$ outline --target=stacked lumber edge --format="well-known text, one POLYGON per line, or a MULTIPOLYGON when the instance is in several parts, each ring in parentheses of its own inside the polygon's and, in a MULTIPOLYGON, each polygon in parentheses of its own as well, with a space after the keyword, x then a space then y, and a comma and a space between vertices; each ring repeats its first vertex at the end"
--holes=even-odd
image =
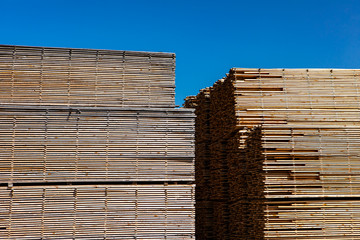
POLYGON ((100 50, 30 47, 0 45, 0 239, 194 239, 195 226, 194 143, 194 111, 190 109, 176 109, 174 101, 175 54, 100 50))
POLYGON ((360 239, 360 193, 360 70, 346 69, 260 69, 232 68, 225 78, 218 81, 212 87, 201 90, 197 96, 187 97, 184 107, 194 108, 197 115, 195 139, 196 149, 195 157, 196 183, 196 235, 197 239, 330 239, 360 239))

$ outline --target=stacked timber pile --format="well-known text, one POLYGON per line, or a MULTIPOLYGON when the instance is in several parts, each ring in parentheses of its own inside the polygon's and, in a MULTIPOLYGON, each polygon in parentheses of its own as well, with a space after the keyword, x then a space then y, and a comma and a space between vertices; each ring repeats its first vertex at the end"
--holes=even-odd
POLYGON ((210 168, 210 158, 211 156, 209 151, 210 137, 210 124, 209 120, 210 114, 210 89, 204 89, 195 97, 186 97, 184 105, 185 108, 195 108, 196 119, 195 120, 195 141, 196 146, 195 151, 195 169, 196 189, 195 193, 196 203, 196 216, 196 238, 213 239, 215 236, 213 232, 214 222, 213 214, 214 208, 213 206, 214 202, 211 197, 210 168))
POLYGON ((174 98, 175 78, 175 53, 163 53, 80 49, 54 48, 30 47, 0 45, 0 76, 1 80, 0 103, 28 105, 54 105, 81 106, 128 107, 144 107, 171 108, 175 106, 174 98))
MULTIPOLYGON (((357 213, 360 202, 360 196, 357 191, 360 186, 359 176, 360 172, 360 70, 340 69, 244 69, 236 68, 231 70, 227 77, 217 82, 210 90, 210 126, 211 140, 210 147, 223 141, 223 153, 211 157, 219 163, 225 161, 222 172, 227 172, 227 177, 224 182, 229 184, 226 194, 230 213, 227 226, 214 226, 214 229, 229 228, 229 239, 360 239, 360 218, 357 213)), ((218 197, 224 193, 224 189, 216 189, 218 197)), ((210 175, 220 175, 215 171, 211 170, 210 175)))
POLYGON ((194 231, 193 224, 194 215, 191 206, 193 202, 193 188, 190 184, 166 185, 141 183, 126 185, 113 184, 101 185, 58 185, 36 186, 18 186, 11 189, 0 187, 1 214, 0 221, 7 228, 6 222, 10 224, 10 229, 2 229, 0 233, 1 239, 190 239, 190 233, 194 231))
MULTIPOLYGON (((195 148, 196 202, 196 239, 228 239, 232 236, 236 238, 242 235, 246 236, 250 239, 258 234, 258 232, 250 234, 254 227, 258 229, 259 221, 254 221, 254 218, 258 218, 263 216, 263 191, 262 170, 261 170, 263 158, 261 148, 261 129, 257 128, 240 131, 234 134, 224 129, 225 125, 221 124, 222 117, 227 121, 230 119, 225 116, 230 116, 223 108, 223 102, 217 104, 213 104, 214 99, 221 102, 221 98, 215 99, 214 88, 202 89, 196 97, 188 97, 185 102, 184 107, 195 108, 196 117, 195 122, 196 129, 195 138, 196 150, 195 148), (245 149, 239 149, 239 143, 245 144, 245 149)), ((216 84, 222 84, 222 80, 216 84)))
POLYGON ((161 110, 112 108, 106 109, 82 108, 73 112, 65 107, 28 107, 0 106, 1 137, 0 142, 3 152, 1 182, 29 182, 102 181, 192 181, 193 161, 193 113, 183 109, 173 109, 161 110))
POLYGON ((0 239, 193 239, 195 218, 194 201, 195 188, 194 181, 194 113, 190 109, 174 109, 174 54, 114 51, 41 48, 10 46, 0 46, 0 89, 1 93, 0 116, 0 142, 2 146, 0 153, 0 239), (13 61, 7 59, 9 52, 14 52, 13 61), (68 61, 62 61, 65 53, 70 54, 68 61), (34 95, 27 95, 27 90, 34 88, 34 95))

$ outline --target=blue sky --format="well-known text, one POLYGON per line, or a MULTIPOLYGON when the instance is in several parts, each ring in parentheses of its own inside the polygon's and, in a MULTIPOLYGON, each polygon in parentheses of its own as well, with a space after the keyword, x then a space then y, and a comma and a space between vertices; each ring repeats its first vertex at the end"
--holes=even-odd
POLYGON ((360 0, 287 0, 207 1, 135 0, 131 1, 99 0, 95 1, 89 0, 49 0, 45 1, 35 0, 1 0, 0 7, 1 11, 0 18, 1 25, 0 44, 60 47, 91 48, 125 50, 175 52, 177 56, 176 81, 176 104, 181 105, 185 96, 196 94, 200 88, 210 86, 233 67, 276 68, 360 68, 360 0))

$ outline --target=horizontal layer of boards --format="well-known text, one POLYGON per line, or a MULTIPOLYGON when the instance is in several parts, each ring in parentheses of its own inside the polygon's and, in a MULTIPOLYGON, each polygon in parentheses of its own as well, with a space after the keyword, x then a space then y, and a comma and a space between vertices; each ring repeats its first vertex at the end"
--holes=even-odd
POLYGON ((15 182, 49 182, 84 181, 194 181, 194 114, 192 110, 186 109, 141 109, 119 108, 85 108, 72 109, 65 107, 42 107, 7 106, 1 105, 0 110, 0 140, 1 144, 0 157, 0 183, 15 182))
POLYGON ((91 185, 79 186, 75 185, 39 186, 18 186, 11 189, 0 187, 0 239, 6 239, 113 239, 194 239, 194 185, 186 185, 182 184, 174 185, 141 185, 135 184, 130 186, 112 185, 91 185))
POLYGON ((175 54, 171 53, 141 52, 106 50, 38 47, 28 47, 22 46, 0 45, 0 103, 10 104, 37 105, 93 106, 98 107, 105 106, 140 107, 175 107, 175 54))
POLYGON ((338 199, 334 198, 330 200, 324 199, 309 199, 293 201, 274 201, 265 203, 267 206, 265 212, 266 219, 265 238, 268 239, 360 239, 360 230, 358 226, 360 225, 360 198, 355 199, 338 199))

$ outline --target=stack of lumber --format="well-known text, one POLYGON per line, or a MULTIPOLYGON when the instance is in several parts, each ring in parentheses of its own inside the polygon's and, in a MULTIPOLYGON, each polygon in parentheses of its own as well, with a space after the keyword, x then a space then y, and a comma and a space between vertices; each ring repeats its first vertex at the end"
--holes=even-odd
POLYGON ((193 226, 194 210, 192 206, 193 202, 192 195, 194 186, 181 184, 177 185, 139 184, 132 185, 66 185, 42 186, 27 186, 15 187, 11 190, 0 186, 0 221, 2 225, 0 232, 0 239, 187 239, 188 233, 194 231, 193 226))
MULTIPOLYGON (((226 179, 219 180, 229 184, 225 197, 228 201, 230 217, 227 226, 215 226, 214 229, 228 227, 230 233, 225 239, 360 239, 360 219, 358 212, 360 201, 360 177, 360 70, 342 69, 255 69, 233 68, 225 78, 218 81, 210 90, 210 147, 222 143, 223 154, 216 154, 211 161, 223 162, 223 172, 227 172, 226 179)), ((217 196, 224 195, 224 189, 218 188, 217 196)), ((218 172, 211 169, 209 174, 219 176, 218 172)), ((195 110, 202 107, 198 103, 195 110)), ((196 157, 196 164, 201 160, 196 157)))
POLYGON ((53 182, 76 181, 193 181, 193 159, 194 145, 193 141, 194 121, 192 112, 184 109, 173 109, 161 110, 112 108, 105 110, 86 108, 71 110, 65 107, 28 107, 0 106, 0 130, 1 136, 0 143, 2 147, 0 154, 2 159, 0 182, 53 182))
POLYGON ((200 92, 196 97, 190 96, 185 99, 184 108, 195 108, 195 112, 196 116, 195 121, 195 146, 196 144, 195 153, 195 169, 196 189, 195 193, 196 205, 195 211, 196 213, 195 217, 196 223, 196 238, 210 239, 214 239, 215 235, 213 227, 214 227, 214 220, 213 216, 214 208, 214 201, 212 201, 211 194, 212 189, 210 176, 210 158, 211 156, 209 151, 210 137, 210 124, 209 120, 210 114, 210 89, 208 88, 200 91, 200 92))
POLYGON ((174 109, 174 77, 175 55, 168 53, 156 53, 8 46, 0 46, 0 165, 0 239, 194 239, 195 225, 194 142, 194 109, 174 109))
POLYGON ((0 96, 0 103, 10 103, 26 105, 65 105, 70 106, 141 107, 173 108, 175 104, 174 100, 175 92, 175 54, 170 53, 139 52, 84 49, 31 47, 0 45, 0 77, 1 81, 0 96))

